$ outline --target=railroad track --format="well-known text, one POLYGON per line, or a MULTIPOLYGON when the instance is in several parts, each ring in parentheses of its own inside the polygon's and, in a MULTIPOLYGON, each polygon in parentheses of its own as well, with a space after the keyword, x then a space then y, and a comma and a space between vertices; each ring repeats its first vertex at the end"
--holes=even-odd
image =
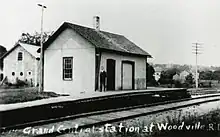
POLYGON ((64 129, 61 133, 59 131, 55 131, 51 133, 37 134, 22 134, 24 130, 24 128, 29 127, 31 127, 35 129, 39 129, 41 128, 48 129, 52 126, 58 127, 60 125, 67 123, 72 123, 68 129, 65 130, 69 130, 68 131, 72 129, 77 122, 79 126, 79 128, 86 128, 99 125, 103 125, 106 123, 111 123, 124 120, 133 118, 152 114, 156 114, 160 112, 172 110, 185 107, 196 105, 209 102, 218 101, 220 100, 220 94, 216 94, 212 95, 206 95, 193 98, 189 98, 176 100, 162 102, 150 104, 141 105, 129 107, 120 108, 94 112, 80 114, 67 116, 59 118, 44 120, 22 124, 11 127, 6 127, 1 131, 7 131, 4 133, 0 135, 2 136, 6 136, 9 134, 16 134, 13 136, 19 136, 17 135, 26 136, 54 136, 67 133, 64 129), (11 128, 12 129, 17 129, 13 132, 9 133, 11 128), (114 117, 109 117, 110 114, 114 115, 114 117), (102 118, 102 121, 97 119, 102 118), (146 111, 142 111, 142 109, 144 110, 146 111), (127 114, 125 113, 128 112, 127 114))

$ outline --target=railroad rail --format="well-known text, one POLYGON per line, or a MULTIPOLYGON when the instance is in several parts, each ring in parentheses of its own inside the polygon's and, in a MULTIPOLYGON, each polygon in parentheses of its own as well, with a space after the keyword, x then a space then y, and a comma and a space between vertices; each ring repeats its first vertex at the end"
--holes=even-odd
MULTIPOLYGON (((16 132, 11 133, 12 135, 15 134, 15 136, 21 135, 24 136, 54 136, 67 133, 68 132, 72 129, 74 128, 75 124, 79 124, 79 128, 86 128, 91 127, 95 125, 102 125, 106 123, 110 123, 133 118, 141 116, 149 115, 150 114, 154 114, 165 111, 196 105, 209 102, 218 101, 220 100, 220 94, 214 94, 212 95, 205 95, 197 97, 191 98, 181 99, 169 101, 140 105, 127 107, 114 109, 92 112, 68 116, 64 117, 40 121, 18 125, 17 126, 16 132), (62 132, 58 131, 55 131, 51 133, 37 134, 30 135, 28 134, 22 134, 25 127, 32 127, 36 129, 42 128, 47 129, 51 128, 51 126, 55 126, 56 128, 60 125, 66 124, 64 123, 69 123, 71 126, 67 129, 63 130, 62 132), (101 118, 102 120, 98 119, 101 118)), ((2 136, 8 136, 7 132, 2 134, 0 135, 2 136)))

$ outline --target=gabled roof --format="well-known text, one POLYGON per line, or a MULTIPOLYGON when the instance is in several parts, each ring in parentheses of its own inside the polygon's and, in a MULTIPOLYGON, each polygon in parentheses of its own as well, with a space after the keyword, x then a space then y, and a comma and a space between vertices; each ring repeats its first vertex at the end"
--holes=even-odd
POLYGON ((40 55, 37 51, 39 48, 39 46, 27 44, 25 43, 20 43, 20 45, 32 55, 36 58, 39 58, 40 56, 40 55))
POLYGON ((103 31, 98 31, 94 29, 78 25, 65 22, 60 26, 60 27, 44 44, 44 50, 46 50, 53 41, 59 36, 61 32, 67 28, 69 28, 73 30, 84 38, 97 48, 102 49, 108 50, 121 52, 126 53, 143 56, 150 57, 151 57, 151 55, 139 47, 122 35, 111 33, 103 31))
POLYGON ((15 47, 13 47, 0 58, 3 59, 4 58, 8 55, 19 46, 23 47, 26 51, 32 55, 33 57, 38 58, 40 57, 40 55, 37 51, 39 48, 39 46, 28 44, 20 42, 17 43, 13 46, 15 47))

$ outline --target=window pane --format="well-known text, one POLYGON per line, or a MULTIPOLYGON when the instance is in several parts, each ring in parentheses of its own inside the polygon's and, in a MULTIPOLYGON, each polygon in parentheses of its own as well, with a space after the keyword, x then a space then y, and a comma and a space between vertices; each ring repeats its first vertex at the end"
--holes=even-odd
POLYGON ((72 74, 68 73, 67 73, 63 76, 66 78, 72 78, 72 74))
POLYGON ((68 74, 63 75, 66 77, 64 78, 70 78, 68 74))
POLYGON ((71 73, 72 70, 66 69, 64 70, 64 74, 71 73))
POLYGON ((67 59, 66 62, 67 64, 71 64, 71 60, 69 59, 67 59))
POLYGON ((72 64, 66 64, 65 68, 66 66, 66 69, 71 69, 72 68, 72 64))

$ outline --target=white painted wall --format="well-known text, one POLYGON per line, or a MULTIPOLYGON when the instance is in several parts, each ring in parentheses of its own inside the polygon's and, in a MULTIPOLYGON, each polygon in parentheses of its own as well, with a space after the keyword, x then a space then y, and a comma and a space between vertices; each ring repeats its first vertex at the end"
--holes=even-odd
POLYGON ((121 88, 121 67, 123 59, 125 61, 127 60, 135 62, 135 81, 135 89, 146 89, 146 63, 147 59, 143 57, 123 56, 125 55, 123 55, 110 53, 104 52, 101 56, 101 63, 100 63, 107 71, 107 59, 112 59, 116 60, 116 66, 115 75, 116 73, 115 80, 115 88, 116 90, 120 90, 121 88))
POLYGON ((21 80, 25 80, 27 79, 30 84, 31 78, 34 86, 37 83, 35 77, 37 77, 36 70, 37 68, 35 64, 36 60, 34 56, 33 56, 22 47, 20 46, 16 47, 11 53, 7 55, 4 59, 3 71, 4 77, 7 76, 8 80, 8 82, 13 83, 17 82, 16 81, 16 77, 17 77, 21 80), (23 59, 24 60, 20 61, 17 60, 18 52, 22 52, 23 54, 23 59), (12 76, 12 72, 15 72, 15 76, 12 76), (20 72, 23 72, 23 76, 20 76, 20 72), (29 70, 31 72, 31 76, 29 75, 28 74, 29 70))
POLYGON ((123 71, 122 69, 123 73, 122 71, 123 75, 123 79, 122 77, 123 80, 122 81, 123 89, 132 89, 132 64, 124 63, 123 64, 123 71))
POLYGON ((44 54, 44 90, 47 91, 52 91, 58 93, 78 94, 81 92, 90 92, 95 90, 95 50, 94 46, 93 46, 83 38, 72 30, 70 29, 66 29, 55 39, 45 51, 44 54), (63 61, 63 57, 73 57, 73 77, 72 81, 64 81, 63 78, 63 70, 62 65, 63 61))

